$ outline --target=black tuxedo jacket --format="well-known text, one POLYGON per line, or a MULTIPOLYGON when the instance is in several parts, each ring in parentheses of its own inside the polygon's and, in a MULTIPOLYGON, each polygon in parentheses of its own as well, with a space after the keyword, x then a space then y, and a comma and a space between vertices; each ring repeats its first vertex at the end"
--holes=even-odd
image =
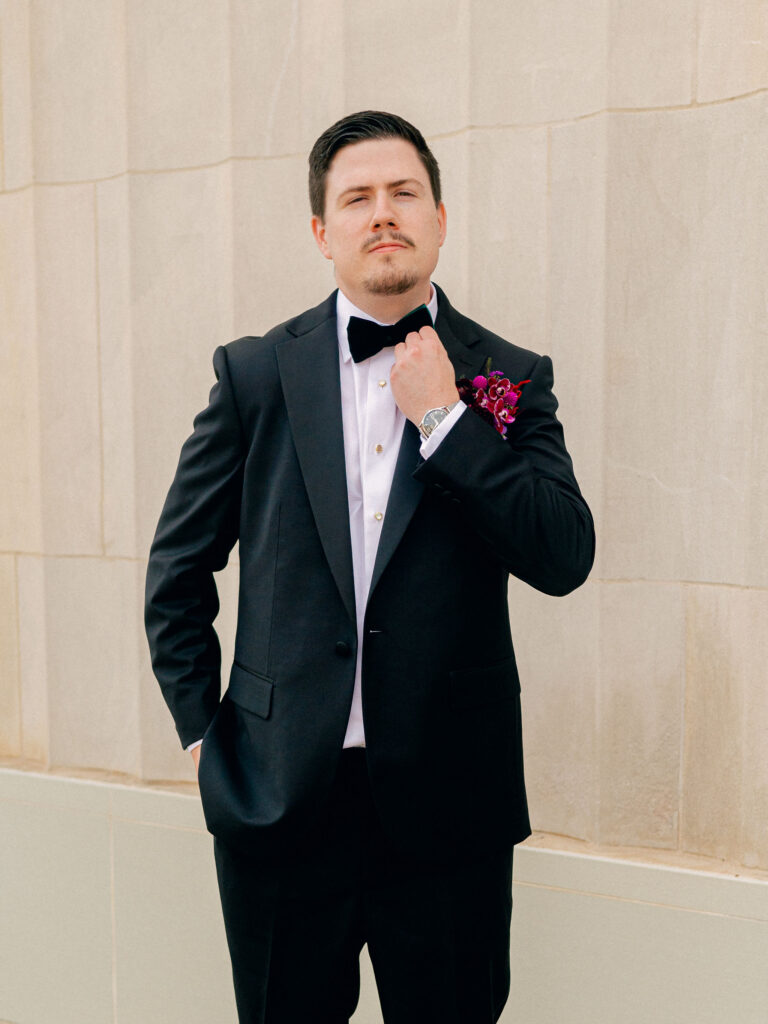
MULTIPOLYGON (((288 852, 312 823, 331 785, 343 743, 352 698, 357 638, 343 443, 335 294, 260 338, 245 337, 215 351, 216 382, 186 441, 150 552, 146 594, 146 622, 154 669, 184 746, 204 736, 198 780, 208 827, 219 839, 268 858, 288 852), (239 539, 240 581, 235 657, 224 698, 220 699, 220 649, 212 624, 219 606, 212 572, 222 569, 239 539)), ((440 288, 436 328, 459 377, 479 374, 487 358, 513 381, 528 378, 506 440, 468 409, 428 460, 420 458, 418 429, 406 422, 369 593, 363 637, 362 698, 370 782, 382 824, 397 849, 415 856, 442 857, 500 849, 523 839, 530 832, 523 776, 519 686, 508 617, 507 588, 510 573, 546 594, 564 595, 586 580, 595 553, 592 517, 577 485, 556 413, 551 360, 504 341, 454 310, 440 288)))

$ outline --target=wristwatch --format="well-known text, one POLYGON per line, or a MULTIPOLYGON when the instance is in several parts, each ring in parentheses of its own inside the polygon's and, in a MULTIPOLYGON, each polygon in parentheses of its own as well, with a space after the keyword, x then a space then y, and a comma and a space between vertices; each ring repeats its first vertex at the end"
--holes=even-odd
POLYGON ((428 439, 433 431, 458 404, 458 400, 449 406, 438 407, 428 410, 424 415, 418 427, 419 430, 425 440, 428 439))

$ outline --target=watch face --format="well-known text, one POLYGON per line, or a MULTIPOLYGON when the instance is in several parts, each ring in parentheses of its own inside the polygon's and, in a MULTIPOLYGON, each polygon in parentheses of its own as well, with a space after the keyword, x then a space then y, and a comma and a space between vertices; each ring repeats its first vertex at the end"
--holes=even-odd
POLYGON ((427 411, 424 418, 424 426, 431 432, 442 420, 446 414, 443 408, 427 411))
POLYGON ((437 426, 448 414, 448 410, 444 407, 440 407, 426 412, 421 423, 420 429, 424 437, 428 437, 437 426))

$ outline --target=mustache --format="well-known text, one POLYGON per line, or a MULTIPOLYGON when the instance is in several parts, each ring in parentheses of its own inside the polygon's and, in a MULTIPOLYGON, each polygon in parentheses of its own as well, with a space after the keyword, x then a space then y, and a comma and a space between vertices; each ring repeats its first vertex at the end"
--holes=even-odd
POLYGON ((364 245, 364 252, 372 248, 383 243, 392 242, 400 242, 414 248, 414 243, 411 239, 399 232, 390 232, 386 239, 382 233, 368 239, 364 245))

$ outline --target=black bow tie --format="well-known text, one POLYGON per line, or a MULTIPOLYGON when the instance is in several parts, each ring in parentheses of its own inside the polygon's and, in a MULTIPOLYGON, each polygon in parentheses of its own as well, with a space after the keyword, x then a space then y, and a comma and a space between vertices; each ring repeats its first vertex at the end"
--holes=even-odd
POLYGON ((379 325, 370 320, 353 316, 350 317, 347 329, 350 350, 353 360, 357 363, 378 353, 382 348, 395 345, 404 341, 408 333, 418 332, 421 327, 432 326, 432 318, 426 305, 421 305, 412 311, 393 325, 379 325))

